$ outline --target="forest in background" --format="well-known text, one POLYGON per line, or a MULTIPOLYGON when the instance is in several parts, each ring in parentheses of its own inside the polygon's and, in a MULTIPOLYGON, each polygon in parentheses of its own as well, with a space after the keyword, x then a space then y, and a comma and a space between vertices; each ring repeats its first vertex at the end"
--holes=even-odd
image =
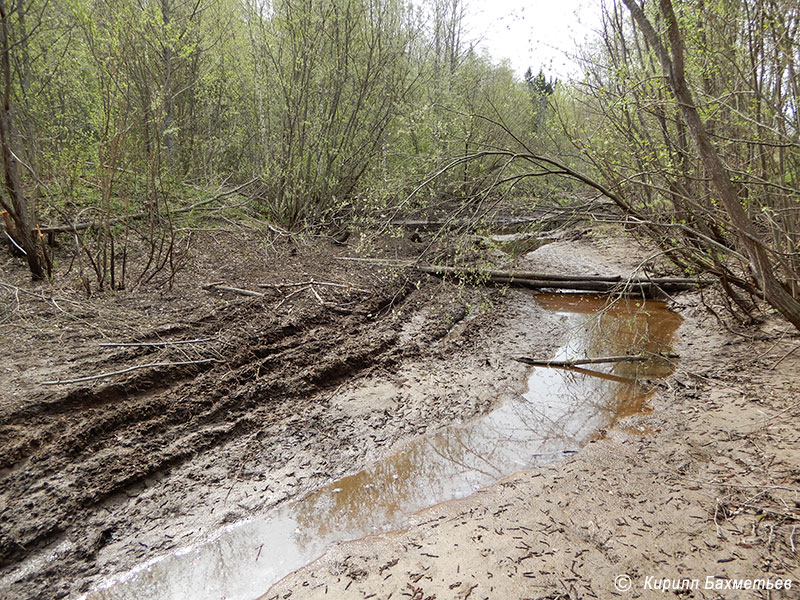
MULTIPOLYGON (((417 9, 396 0, 280 0, 273 2, 230 0, 86 1, 19 0, 0 3, 7 60, 5 137, 15 172, 3 205, 9 214, 14 194, 26 197, 27 225, 16 219, 8 229, 26 251, 38 241, 22 239, 39 223, 91 223, 95 226, 75 233, 101 285, 115 286, 111 269, 130 236, 143 236, 160 247, 176 247, 168 211, 204 197, 197 190, 250 183, 248 194, 263 217, 279 227, 313 230, 343 219, 354 220, 375 212, 417 187, 420 197, 474 196, 497 169, 498 158, 467 164, 420 187, 426 176, 453 158, 489 147, 506 146, 506 134, 476 115, 492 115, 519 132, 533 130, 545 106, 534 80, 520 83, 507 65, 495 65, 464 40, 462 1, 436 0, 417 9)), ((39 276, 52 269, 44 248, 33 249, 31 268, 39 276)), ((167 255, 156 250, 155 263, 167 255)))
POLYGON ((800 9, 790 0, 606 2, 597 44, 583 50, 584 77, 557 84, 542 73, 521 78, 473 45, 464 29, 463 0, 433 0, 415 5, 393 0, 0 0, 1 87, 0 136, 4 174, 2 205, 7 237, 25 257, 35 278, 74 269, 89 274, 95 288, 117 289, 148 283, 181 267, 191 243, 191 228, 180 221, 227 195, 243 194, 247 201, 236 206, 281 231, 332 232, 417 211, 440 211, 476 222, 512 198, 528 208, 554 207, 590 221, 623 222, 653 243, 654 257, 665 256, 687 275, 714 274, 726 292, 731 314, 746 322, 758 314, 760 297, 800 328, 800 76, 800 9), (47 239, 57 233, 70 238, 75 257, 61 266, 47 239))

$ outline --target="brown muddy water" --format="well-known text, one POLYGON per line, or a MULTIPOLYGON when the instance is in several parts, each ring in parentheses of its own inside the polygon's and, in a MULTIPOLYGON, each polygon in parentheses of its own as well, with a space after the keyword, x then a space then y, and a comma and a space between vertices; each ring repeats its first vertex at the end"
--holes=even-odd
MULTIPOLYGON (((671 374, 671 366, 666 360, 656 357, 645 363, 617 363, 592 369, 531 368, 527 391, 522 397, 508 399, 493 411, 463 425, 455 425, 402 445, 395 453, 301 499, 275 508, 271 514, 231 525, 204 542, 150 562, 105 583, 99 589, 83 597, 87 600, 180 599, 250 599, 262 597, 281 578, 321 556, 330 545, 404 527, 413 514, 432 505, 469 495, 512 474, 569 456, 619 419, 645 411, 650 393, 644 382, 671 374)), ((560 360, 597 356, 668 352, 681 319, 661 302, 621 300, 609 304, 606 298, 580 294, 539 294, 535 300, 544 308, 565 315, 569 341, 551 358, 560 360)))

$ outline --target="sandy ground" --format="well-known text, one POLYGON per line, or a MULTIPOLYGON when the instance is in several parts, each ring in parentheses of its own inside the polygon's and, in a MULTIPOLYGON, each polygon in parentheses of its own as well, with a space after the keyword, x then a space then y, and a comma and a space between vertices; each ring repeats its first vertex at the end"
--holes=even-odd
MULTIPOLYGON (((567 460, 512 477, 467 499, 442 504, 419 513, 410 529, 337 546, 318 561, 281 581, 264 598, 401 599, 492 599, 665 598, 799 598, 800 594, 800 356, 800 336, 785 323, 767 315, 763 323, 733 332, 720 326, 696 293, 679 297, 673 306, 684 318, 677 349, 682 358, 677 372, 662 383, 650 402, 653 412, 627 419, 567 460), (773 588, 746 592, 748 584, 773 588)), ((638 263, 631 244, 585 239, 547 245, 526 258, 530 267, 625 272, 638 263)))

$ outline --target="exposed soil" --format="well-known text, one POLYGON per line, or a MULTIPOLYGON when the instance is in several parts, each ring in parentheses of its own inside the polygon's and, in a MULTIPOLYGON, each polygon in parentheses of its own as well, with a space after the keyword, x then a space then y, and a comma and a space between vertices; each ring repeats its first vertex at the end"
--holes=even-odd
MULTIPOLYGON (((19 266, 4 256, 2 281, 22 289, 0 288, 8 302, 2 324, 0 398, 0 597, 56 598, 88 591, 106 576, 199 539, 223 525, 309 491, 358 468, 402 440, 487 410, 504 394, 518 393, 527 369, 505 359, 519 351, 545 356, 564 337, 557 318, 535 306, 524 293, 463 289, 427 276, 411 280, 371 267, 333 259, 349 250, 326 244, 270 247, 257 235, 209 238, 172 290, 138 290, 85 298, 78 289, 32 286, 19 266), (70 379, 151 363, 174 363, 81 383, 43 386, 43 382, 70 379), (352 286, 348 288, 317 286, 287 298, 293 289, 257 288, 261 283, 302 282, 312 279, 352 286), (266 293, 258 299, 201 289, 210 280, 266 293), (205 340, 180 346, 100 347, 101 342, 159 342, 205 340)), ((546 598, 611 597, 614 577, 625 572, 633 578, 632 598, 661 594, 641 589, 644 577, 766 576, 798 579, 800 472, 798 438, 800 352, 788 353, 800 343, 797 335, 772 317, 735 335, 723 329, 694 295, 683 295, 676 306, 687 320, 681 330, 681 366, 650 402, 654 412, 628 419, 567 461, 514 477, 474 497, 421 512, 409 531, 339 546, 318 562, 280 582, 269 598, 546 598)), ((540 247, 520 263, 543 270, 623 273, 636 263, 630 243, 583 239, 540 247)), ((413 243, 400 241, 382 251, 399 256, 414 254, 413 243)), ((686 597, 737 597, 694 589, 686 597)))

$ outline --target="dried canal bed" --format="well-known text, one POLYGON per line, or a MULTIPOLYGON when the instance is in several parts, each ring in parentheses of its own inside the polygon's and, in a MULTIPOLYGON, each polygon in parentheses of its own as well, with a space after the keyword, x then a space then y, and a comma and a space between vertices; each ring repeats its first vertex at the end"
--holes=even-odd
MULTIPOLYGON (((282 506, 266 517, 235 524, 205 543, 152 562, 126 575, 123 579, 86 597, 93 600, 148 598, 258 598, 279 579, 319 557, 332 544, 391 529, 403 528, 412 514, 436 503, 463 497, 519 471, 564 458, 620 418, 642 411, 650 392, 640 381, 661 377, 671 373, 668 362, 657 357, 646 363, 619 363, 596 370, 533 369, 528 381, 528 392, 521 398, 507 400, 493 411, 465 425, 444 428, 436 434, 411 441, 386 458, 296 501, 282 506)), ((605 300, 596 296, 542 294, 535 298, 544 308, 567 316, 568 342, 552 357, 561 360, 589 356, 669 352, 680 318, 660 303, 622 300, 607 305, 605 300)))

